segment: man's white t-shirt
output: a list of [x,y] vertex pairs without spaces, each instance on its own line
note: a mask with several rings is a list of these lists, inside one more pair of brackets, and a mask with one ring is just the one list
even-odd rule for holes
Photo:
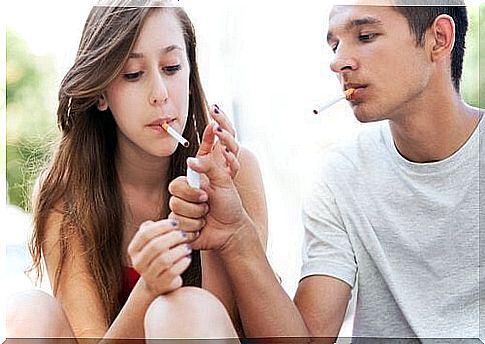
[[340,279],[353,287],[358,273],[358,290],[353,335],[357,337],[419,338],[479,338],[480,286],[482,302],[485,297],[483,286],[483,264],[480,272],[480,235],[485,236],[484,225],[480,226],[479,212],[483,211],[485,199],[480,199],[480,183],[484,194],[485,170],[480,174],[480,157],[485,161],[485,119],[480,124],[464,145],[453,155],[442,161],[430,163],[413,163],[402,157],[396,149],[387,120],[365,129],[349,142],[334,147],[326,153],[319,179],[304,205],[303,216],[305,230],[302,278],[313,275],[328,275]]

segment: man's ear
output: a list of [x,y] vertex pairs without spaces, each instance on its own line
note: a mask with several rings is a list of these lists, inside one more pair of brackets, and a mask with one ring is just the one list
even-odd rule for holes
[[453,18],[448,15],[442,14],[437,17],[434,22],[430,29],[428,38],[430,39],[431,49],[430,51],[432,60],[436,61],[445,57],[450,57],[455,43],[455,24]]
[[102,93],[99,97],[97,106],[98,110],[102,111],[106,111],[108,108],[108,104],[105,93]]

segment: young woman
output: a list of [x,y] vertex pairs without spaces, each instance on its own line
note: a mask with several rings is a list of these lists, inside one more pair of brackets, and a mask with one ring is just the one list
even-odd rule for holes
[[[208,224],[203,218],[211,206],[206,194],[201,188],[199,202],[190,210],[196,222],[178,221],[172,210],[177,208],[177,202],[169,202],[169,182],[186,174],[186,158],[193,156],[212,156],[236,182],[245,209],[257,225],[262,244],[266,245],[267,229],[266,205],[259,168],[254,156],[235,142],[233,128],[218,106],[207,107],[197,69],[195,34],[190,20],[182,9],[146,1],[112,1],[93,8],[87,20],[74,64],[63,80],[59,92],[58,123],[62,133],[58,148],[47,170],[42,174],[33,200],[34,230],[31,245],[33,266],[42,278],[41,265],[44,261],[55,297],[36,291],[24,293],[11,300],[7,312],[7,337],[145,338],[232,337],[243,334],[235,301],[217,252],[192,252],[190,244]],[[188,148],[179,145],[161,126],[165,122],[191,142]],[[209,112],[216,124],[208,124]],[[209,187],[203,177],[202,188]]]

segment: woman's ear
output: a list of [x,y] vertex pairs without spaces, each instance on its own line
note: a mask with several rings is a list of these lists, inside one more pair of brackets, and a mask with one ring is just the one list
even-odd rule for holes
[[99,97],[97,106],[98,110],[102,111],[106,111],[108,108],[108,101],[107,103],[106,97],[104,93],[102,93]]

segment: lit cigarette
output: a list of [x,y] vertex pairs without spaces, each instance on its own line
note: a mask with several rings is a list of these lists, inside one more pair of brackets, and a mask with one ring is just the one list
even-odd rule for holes
[[343,99],[350,99],[351,96],[355,90],[354,88],[349,88],[341,95],[329,101],[317,109],[314,109],[313,112],[314,114],[318,114],[322,112],[331,106]]
[[166,130],[169,135],[170,135],[175,139],[182,145],[185,147],[187,147],[189,146],[189,142],[183,137],[175,130],[166,123],[162,123],[161,126],[164,130]]

